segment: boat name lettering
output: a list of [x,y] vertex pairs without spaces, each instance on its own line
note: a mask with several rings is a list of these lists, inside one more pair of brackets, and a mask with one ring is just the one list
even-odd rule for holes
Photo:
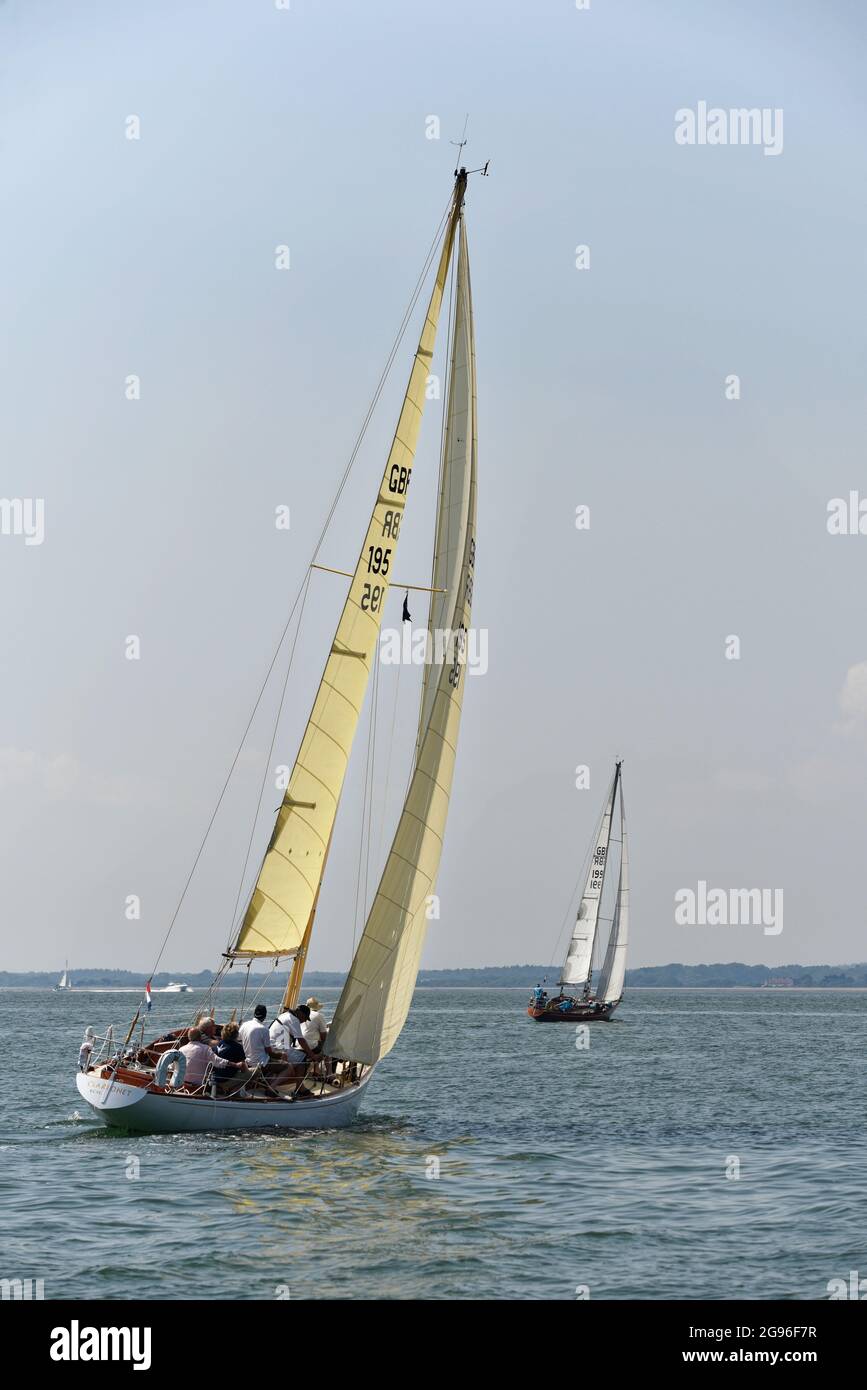
[[456,639],[455,646],[455,661],[449,672],[449,683],[456,689],[460,679],[461,668],[464,663],[464,654],[466,647],[466,626],[462,623],[455,635]]

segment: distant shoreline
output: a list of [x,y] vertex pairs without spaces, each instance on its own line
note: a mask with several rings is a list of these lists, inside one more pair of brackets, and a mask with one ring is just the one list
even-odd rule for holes
[[[867,963],[750,965],[735,961],[695,965],[678,963],[630,968],[626,972],[625,989],[668,988],[867,989]],[[562,965],[527,963],[521,965],[468,967],[419,971],[417,987],[423,989],[531,988],[543,982],[549,990],[557,990]],[[102,990],[143,993],[148,976],[141,972],[107,967],[72,967],[69,971],[72,991]],[[188,972],[156,972],[150,981],[154,995],[163,993],[169,984],[184,983],[192,990],[223,988],[235,991],[244,984],[226,975],[215,984],[214,972],[207,970]],[[57,988],[61,971],[0,971],[0,988],[27,988],[41,990]],[[347,974],[342,971],[308,970],[301,985],[305,991],[343,987]],[[289,979],[288,967],[250,975],[249,984],[255,989],[284,989]]]
[[[765,994],[830,992],[849,993],[867,992],[867,985],[798,985],[769,987],[761,985],[738,984],[730,985],[667,984],[663,985],[625,985],[625,994],[637,992],[667,992],[671,991],[712,993],[717,992],[757,992]],[[84,986],[58,991],[55,986],[13,985],[0,985],[0,994],[8,992],[24,992],[37,993],[54,992],[78,997],[93,994],[141,994],[142,990],[126,986]],[[416,990],[424,992],[439,992],[446,990],[457,992],[508,992],[518,990],[525,990],[529,987],[521,984],[501,985],[462,985],[448,984],[436,985],[416,985]],[[180,999],[208,991],[211,987],[206,985],[192,986],[189,994],[171,991],[168,997]],[[257,993],[284,993],[284,985],[261,986]],[[307,988],[340,991],[341,985],[314,983]],[[217,992],[234,992],[233,987],[221,984],[214,987]],[[162,997],[166,997],[163,991],[154,991]]]

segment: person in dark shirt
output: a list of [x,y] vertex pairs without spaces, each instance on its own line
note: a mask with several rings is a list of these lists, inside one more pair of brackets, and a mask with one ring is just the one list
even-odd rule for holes
[[221,1088],[233,1090],[246,1079],[245,1053],[243,1046],[238,1040],[239,1026],[232,1022],[222,1026],[220,1041],[215,1050],[216,1056],[228,1064],[217,1078]]

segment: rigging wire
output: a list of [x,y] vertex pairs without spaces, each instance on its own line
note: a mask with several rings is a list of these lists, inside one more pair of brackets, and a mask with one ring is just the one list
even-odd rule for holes
[[[383,856],[383,843],[386,823],[388,818],[388,795],[393,748],[395,739],[396,720],[399,698],[401,672],[403,663],[399,661],[397,665],[397,671],[390,729],[389,733],[385,780],[382,800],[381,815],[377,858],[382,864]],[[403,640],[403,632],[401,632],[401,645]]]
[[373,706],[371,718],[371,782],[367,816],[367,849],[364,876],[363,908],[365,919],[370,909],[368,900],[371,850],[373,835],[374,779],[376,764],[376,737],[378,717],[378,704],[380,673],[380,663],[377,658],[373,681]]
[[353,920],[352,953],[354,958],[360,920],[360,908],[363,912],[366,905],[366,886],[363,900],[361,892],[362,885],[365,838],[365,826],[367,821],[366,812],[368,804],[368,796],[372,796],[372,764],[371,749],[375,742],[375,724],[378,688],[378,662],[376,662],[371,696],[367,746],[365,756],[365,767],[362,796],[361,826],[359,840],[359,849],[356,884],[355,906]]
[[572,920],[577,909],[573,907],[577,893],[583,889],[589,869],[590,861],[595,850],[598,834],[607,804],[608,795],[610,788],[606,787],[605,798],[602,804],[600,813],[595,822],[596,828],[596,834],[586,852],[580,868],[578,877],[572,888],[565,912],[554,945],[550,961],[544,964],[554,964],[559,962],[559,956],[563,934],[568,924]]
[[308,570],[303,592],[298,621],[290,652],[268,754],[265,761],[256,804],[257,809],[252,826],[231,919],[230,935],[227,945],[227,952],[231,947],[233,938],[240,925],[238,913],[241,897],[261,808],[265,785],[267,780],[282,715],[289,680],[309,589],[312,571]]

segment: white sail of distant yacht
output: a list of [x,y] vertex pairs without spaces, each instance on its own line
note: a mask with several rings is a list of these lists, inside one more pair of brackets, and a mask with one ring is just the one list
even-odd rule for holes
[[[628,856],[622,781],[622,763],[617,761],[602,813],[580,904],[561,975],[559,994],[551,999],[547,991],[538,986],[528,1007],[529,1015],[539,1022],[563,1022],[608,1020],[622,999],[625,975],[629,911]],[[599,935],[600,911],[609,867],[615,805],[619,797],[620,823],[620,864],[611,929],[596,994],[591,993],[594,951]]]
[[628,870],[628,847],[623,797],[621,785],[620,808],[621,858],[619,877],[612,928],[600,977],[597,987],[597,999],[604,1005],[616,1006],[622,998],[625,977],[628,936],[629,901]]
[[71,982],[69,977],[68,960],[65,964],[64,970],[60,980],[55,988],[58,990],[68,990],[72,988]]
[[585,989],[589,986],[600,904],[606,873],[610,844],[612,815],[620,772],[620,765],[618,762],[600,824],[586,882],[561,976],[560,984]]
[[350,755],[375,659],[410,482],[443,297],[454,264],[453,315],[434,551],[428,638],[445,629],[454,635],[444,654],[425,668],[414,757],[408,788],[388,856],[319,1062],[302,1077],[273,1079],[266,1069],[254,1069],[253,1079],[231,1088],[213,1072],[198,1088],[186,1086],[177,1035],[132,1047],[138,1013],[120,1053],[78,1075],[79,1091],[105,1123],[158,1131],[280,1127],[334,1127],[352,1121],[376,1065],[393,1048],[410,1008],[442,849],[454,769],[465,682],[465,646],[470,623],[475,555],[477,430],[473,314],[463,205],[468,173],[456,171],[434,283],[393,440],[362,545],[311,712],[262,863],[221,971],[261,958],[294,963],[283,1001],[284,1010],[296,1005]]

